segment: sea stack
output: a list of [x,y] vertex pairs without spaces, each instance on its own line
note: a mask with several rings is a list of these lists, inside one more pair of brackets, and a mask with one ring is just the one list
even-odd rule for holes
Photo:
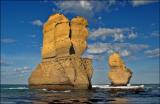
[[93,71],[92,64],[92,60],[88,58],[81,58],[81,56],[87,47],[87,43],[86,40],[88,36],[89,31],[88,33],[87,27],[88,23],[86,19],[82,17],[79,16],[74,18],[70,21],[62,14],[54,14],[49,17],[48,21],[44,24],[43,29],[43,41],[42,54],[42,58],[41,62],[32,73],[28,80],[28,82],[31,88],[45,88],[49,90],[56,90],[77,89],[87,89],[91,88],[91,79]]
[[126,67],[124,62],[123,61],[120,56],[120,54],[115,52],[116,53],[112,53],[109,57],[108,62],[110,69],[109,74],[108,72],[108,77],[111,81],[111,85],[114,86],[125,86],[129,83],[130,79],[132,76],[132,71]]

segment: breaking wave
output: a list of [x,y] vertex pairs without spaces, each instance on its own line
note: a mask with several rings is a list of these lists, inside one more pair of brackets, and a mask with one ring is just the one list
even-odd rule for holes
[[144,85],[134,86],[129,85],[125,86],[117,86],[103,85],[92,85],[93,88],[103,88],[101,89],[106,88],[114,88],[114,89],[118,88],[123,89],[127,89],[140,88],[144,88]]
[[28,87],[11,87],[9,88],[4,88],[2,89],[14,90],[19,90],[17,89],[21,90],[28,89]]
[[70,92],[72,91],[70,90],[65,90],[61,91],[51,90],[43,89],[39,89],[41,90],[49,92],[67,92],[65,93]]

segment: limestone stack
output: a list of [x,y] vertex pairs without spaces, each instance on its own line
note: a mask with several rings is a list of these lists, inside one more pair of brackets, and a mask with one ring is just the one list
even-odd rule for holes
[[132,78],[132,74],[131,70],[126,67],[124,63],[119,54],[120,53],[114,53],[110,55],[109,58],[108,62],[110,67],[110,72],[109,70],[108,76],[111,81],[111,85],[116,86],[127,85],[129,83],[131,76]]
[[55,90],[76,89],[87,89],[91,88],[91,79],[93,71],[92,66],[92,60],[87,58],[81,58],[81,56],[87,47],[86,38],[87,40],[88,35],[87,24],[88,26],[87,20],[82,17],[77,17],[73,18],[70,22],[63,14],[55,14],[51,16],[50,16],[48,20],[44,25],[43,30],[43,39],[42,56],[42,60],[41,62],[32,73],[28,81],[30,86],[34,88],[45,88],[49,90]]

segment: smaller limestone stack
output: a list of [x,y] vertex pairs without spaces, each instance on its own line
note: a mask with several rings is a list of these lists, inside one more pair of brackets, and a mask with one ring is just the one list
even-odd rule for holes
[[130,69],[126,68],[125,64],[124,63],[119,54],[120,53],[114,53],[110,55],[109,58],[108,63],[110,67],[110,70],[108,74],[108,77],[111,81],[111,85],[116,86],[125,86],[129,83],[131,76],[132,78],[132,73]]

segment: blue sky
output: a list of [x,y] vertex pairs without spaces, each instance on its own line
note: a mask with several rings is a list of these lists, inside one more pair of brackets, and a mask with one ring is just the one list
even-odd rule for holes
[[85,52],[82,57],[88,57],[93,59],[93,64],[94,72],[92,80],[92,84],[108,84],[109,82],[107,77],[107,73],[109,69],[107,61],[108,59],[108,55],[117,50],[121,55],[125,62],[127,67],[133,71],[133,76],[130,83],[159,83],[159,56],[160,58],[159,40],[160,36],[159,31],[159,11],[159,2],[156,0],[145,0],[147,1],[139,0],[141,1],[131,0],[127,1],[123,0],[115,0],[101,1],[97,0],[91,1],[87,0],[83,1],[59,1],[61,0],[53,1],[49,0],[33,1],[20,1],[2,0],[1,3],[1,70],[1,83],[26,84],[28,78],[32,71],[41,60],[41,56],[42,38],[42,26],[47,20],[49,16],[55,13],[62,13],[70,19],[78,15],[83,16],[88,20],[89,24],[88,28],[90,32],[87,42],[88,42],[88,48]]

